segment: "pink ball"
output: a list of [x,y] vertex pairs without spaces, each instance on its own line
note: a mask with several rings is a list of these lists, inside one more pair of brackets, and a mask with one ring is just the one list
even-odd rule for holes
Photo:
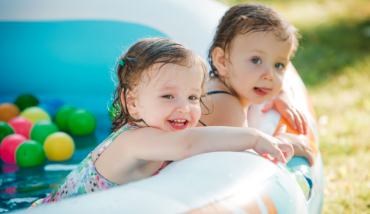
[[29,120],[23,117],[18,116],[11,119],[8,123],[14,130],[16,134],[18,134],[22,135],[28,139],[30,139],[30,133],[32,126],[32,122]]
[[4,138],[2,142],[1,141],[0,150],[2,160],[6,163],[13,164],[17,163],[16,162],[15,157],[16,148],[17,149],[19,145],[27,140],[23,135],[17,134],[13,134]]

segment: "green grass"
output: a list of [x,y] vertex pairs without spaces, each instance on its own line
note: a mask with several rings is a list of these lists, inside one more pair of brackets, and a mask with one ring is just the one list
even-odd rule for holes
[[[299,29],[302,35],[299,48],[292,61],[309,90],[318,118],[328,117],[328,123],[319,125],[320,139],[320,148],[323,158],[325,169],[325,195],[323,213],[370,213],[370,66],[370,1],[364,0],[307,0],[303,1],[282,0],[278,1],[253,1],[270,5],[277,9],[293,24]],[[232,0],[218,0],[231,6],[244,1]]]

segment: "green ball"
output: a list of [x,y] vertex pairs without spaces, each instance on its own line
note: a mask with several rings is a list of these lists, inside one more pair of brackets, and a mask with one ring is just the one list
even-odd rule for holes
[[36,106],[40,103],[39,102],[35,96],[28,94],[23,94],[25,95],[20,95],[14,102],[15,105],[22,111],[27,108],[29,107]]
[[55,121],[59,129],[59,130],[64,131],[68,131],[68,119],[71,114],[76,111],[76,108],[72,106],[66,105],[65,105],[61,107],[57,110],[57,112],[55,116]]
[[80,109],[72,113],[68,119],[68,128],[70,132],[71,133],[75,135],[86,135],[90,134],[95,131],[96,124],[96,120],[94,115],[90,112],[86,110]]
[[14,131],[6,122],[0,121],[0,144],[2,140],[7,136],[15,133]]
[[52,122],[49,120],[40,120],[36,122],[31,130],[30,134],[30,138],[42,144],[43,145],[46,138],[51,134],[59,131],[57,126]]
[[46,157],[45,152],[43,146],[39,143],[35,141],[31,140],[28,140],[21,144],[17,149],[15,154],[16,162],[20,167],[31,167],[41,165],[45,163]]

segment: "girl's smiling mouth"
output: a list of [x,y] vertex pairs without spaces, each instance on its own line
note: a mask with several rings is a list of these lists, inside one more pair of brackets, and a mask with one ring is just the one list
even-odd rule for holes
[[264,96],[268,94],[273,90],[265,87],[254,87],[253,89],[254,93],[255,93],[260,96]]
[[189,122],[188,120],[184,119],[175,119],[173,120],[168,120],[169,124],[174,128],[178,130],[182,130],[186,128],[188,126]]

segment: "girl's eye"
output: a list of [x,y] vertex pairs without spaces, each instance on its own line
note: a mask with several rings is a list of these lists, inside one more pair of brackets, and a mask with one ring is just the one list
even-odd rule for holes
[[284,67],[284,65],[280,63],[276,63],[275,66],[275,67],[279,69],[283,69]]
[[189,100],[193,100],[192,101],[199,99],[195,96],[189,96]]
[[253,58],[252,61],[254,64],[261,64],[261,60],[258,58]]
[[163,95],[162,97],[166,99],[172,99],[175,98],[171,95]]

